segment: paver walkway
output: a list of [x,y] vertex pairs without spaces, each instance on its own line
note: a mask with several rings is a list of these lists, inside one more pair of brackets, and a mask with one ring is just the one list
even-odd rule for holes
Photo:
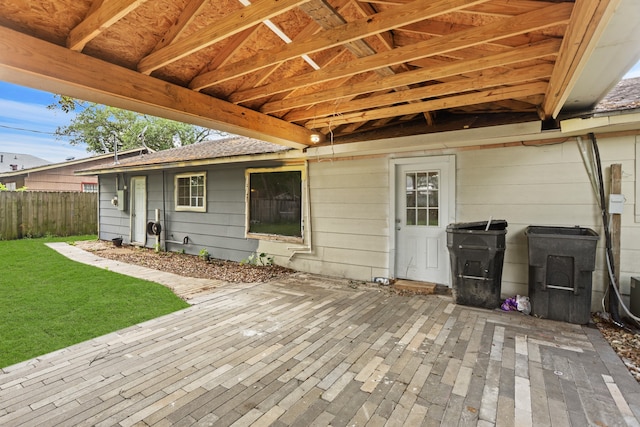
[[498,426],[640,426],[640,387],[596,329],[520,315],[458,306],[445,296],[400,296],[369,286],[351,287],[347,281],[299,274],[275,283],[224,285],[197,297],[190,308],[0,370],[0,426],[103,426],[184,425],[247,426],[286,425],[381,426],[459,425]]

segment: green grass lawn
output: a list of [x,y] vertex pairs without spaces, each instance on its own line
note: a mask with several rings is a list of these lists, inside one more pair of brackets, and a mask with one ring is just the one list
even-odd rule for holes
[[75,262],[47,247],[44,243],[53,242],[96,239],[96,236],[77,236],[64,238],[43,238],[0,242],[0,367],[4,367],[169,313],[185,308],[189,305],[180,299],[164,286]]

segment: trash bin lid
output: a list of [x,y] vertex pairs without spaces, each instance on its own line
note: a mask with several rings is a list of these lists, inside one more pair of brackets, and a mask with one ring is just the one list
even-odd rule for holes
[[532,226],[525,228],[525,235],[528,237],[542,237],[563,238],[574,239],[595,240],[599,240],[599,235],[594,230],[578,226],[570,227],[540,226]]
[[[477,222],[454,223],[447,225],[447,231],[454,231],[452,230],[461,231],[467,230],[474,231],[486,231],[488,221],[479,221]],[[489,230],[495,231],[498,230],[505,230],[508,224],[506,220],[491,220],[491,223],[489,225]]]

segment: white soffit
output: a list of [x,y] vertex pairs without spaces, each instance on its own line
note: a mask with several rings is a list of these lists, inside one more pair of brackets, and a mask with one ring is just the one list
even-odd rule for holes
[[620,0],[619,4],[568,97],[563,107],[562,112],[590,109],[604,97],[640,59],[640,0]]

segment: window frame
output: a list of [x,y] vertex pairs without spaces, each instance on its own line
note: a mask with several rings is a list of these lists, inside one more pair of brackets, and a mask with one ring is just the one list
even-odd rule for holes
[[[245,237],[251,239],[275,241],[295,243],[304,243],[305,239],[305,231],[306,211],[305,207],[307,202],[307,171],[305,165],[290,165],[286,166],[258,168],[249,168],[245,170]],[[258,233],[250,231],[251,219],[251,189],[250,180],[252,174],[261,173],[276,173],[279,172],[300,172],[300,232],[301,236],[289,236],[276,234],[262,233]]]
[[[174,176],[174,205],[175,211],[196,212],[207,212],[207,175],[206,171],[202,171],[198,172],[188,172],[176,174]],[[178,194],[179,188],[178,181],[185,178],[191,179],[193,177],[203,177],[203,206],[184,205],[180,205]],[[191,194],[192,188],[190,185],[190,195],[189,200],[191,204],[193,196]]]
[[[82,182],[81,185],[81,191],[84,193],[98,193],[99,189],[98,183],[96,182]],[[87,191],[87,187],[90,186],[96,189],[90,190],[92,191]]]

